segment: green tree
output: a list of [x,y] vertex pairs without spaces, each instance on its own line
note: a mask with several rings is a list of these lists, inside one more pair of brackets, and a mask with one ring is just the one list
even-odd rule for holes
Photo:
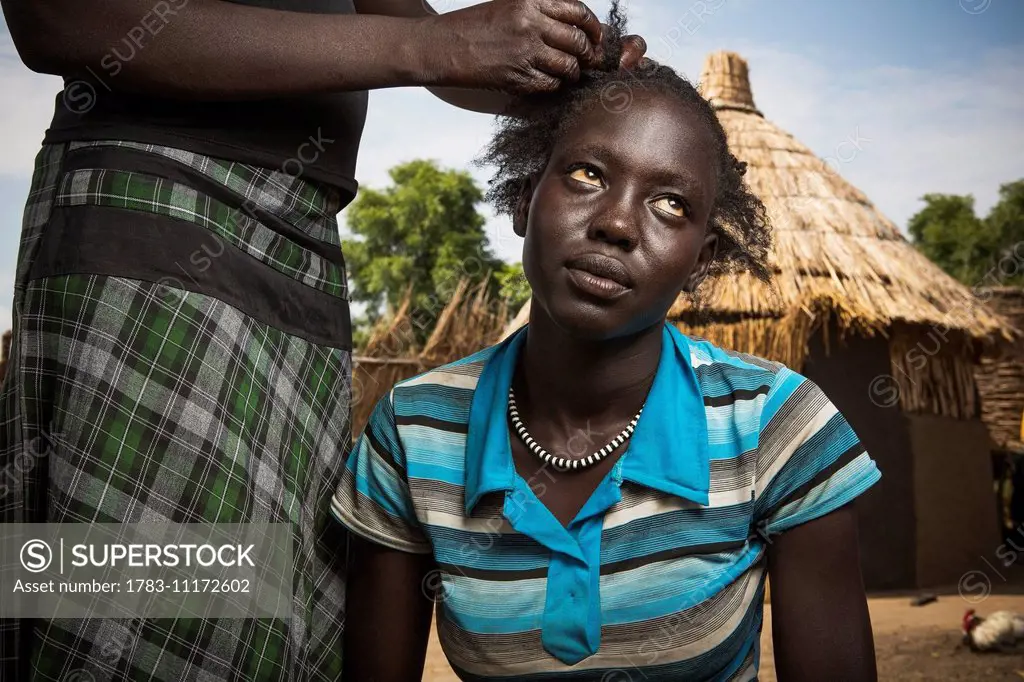
[[[1024,179],[1000,186],[1000,198],[985,220],[996,239],[998,254],[1001,258],[1016,258],[1019,263],[1019,270],[1024,272]],[[1024,281],[1018,277],[1017,282]]]
[[412,289],[412,311],[416,326],[425,337],[462,277],[476,284],[487,276],[494,280],[494,294],[498,287],[494,274],[505,266],[491,253],[484,228],[485,220],[476,207],[484,195],[467,172],[441,169],[431,160],[414,160],[396,166],[389,171],[392,185],[383,190],[362,188],[349,210],[347,224],[355,238],[343,241],[352,289],[351,300],[367,304],[364,324],[374,324],[389,308],[396,309],[410,285]]
[[983,220],[976,215],[973,196],[928,194],[923,197],[925,207],[909,219],[908,230],[916,247],[946,272],[968,286],[1024,283],[1024,179],[1000,186],[1000,199]]
[[950,275],[965,283],[973,283],[983,274],[990,248],[988,243],[990,239],[984,224],[975,214],[973,197],[952,195],[928,194],[923,197],[926,206],[909,220],[908,230],[918,249]]

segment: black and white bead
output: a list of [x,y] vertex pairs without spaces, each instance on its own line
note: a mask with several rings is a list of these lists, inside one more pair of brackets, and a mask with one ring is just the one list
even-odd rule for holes
[[581,470],[597,463],[620,447],[632,436],[642,412],[643,407],[622,431],[603,447],[587,457],[582,459],[569,459],[552,455],[533,439],[520,418],[514,396],[514,391],[510,386],[508,398],[508,411],[512,424],[520,439],[534,455],[561,470]]

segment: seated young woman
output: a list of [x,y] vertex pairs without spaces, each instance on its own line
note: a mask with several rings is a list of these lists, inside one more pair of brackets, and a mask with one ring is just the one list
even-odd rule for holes
[[[648,63],[625,79],[613,69],[586,72],[571,89],[535,100],[533,114],[505,120],[484,157],[500,169],[488,195],[525,239],[522,263],[533,292],[529,323],[497,346],[398,384],[378,404],[351,455],[333,503],[334,514],[351,532],[343,676],[355,682],[411,682],[421,677],[435,596],[440,643],[462,680],[589,680],[606,682],[757,679],[765,579],[770,576],[775,667],[782,682],[876,679],[871,627],[861,578],[853,500],[879,479],[880,473],[844,417],[814,383],[781,364],[727,350],[683,334],[665,320],[680,293],[694,292],[705,277],[739,267],[767,279],[770,234],[763,204],[750,191],[713,110],[690,83],[665,66]],[[613,4],[605,52],[613,65],[625,23]],[[628,86],[632,99],[627,108],[601,106],[612,82]]]

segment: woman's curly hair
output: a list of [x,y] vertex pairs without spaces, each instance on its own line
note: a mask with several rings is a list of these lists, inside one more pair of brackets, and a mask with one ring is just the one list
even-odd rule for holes
[[646,58],[632,71],[621,71],[619,66],[627,20],[619,10],[618,0],[613,0],[603,37],[604,56],[599,68],[583,71],[579,80],[555,92],[517,97],[510,108],[515,114],[498,117],[497,131],[482,155],[475,161],[475,165],[491,165],[497,168],[485,197],[501,213],[512,216],[528,176],[544,171],[556,142],[576,123],[589,104],[605,100],[613,89],[638,88],[654,90],[676,97],[691,107],[710,130],[716,150],[718,186],[709,221],[709,228],[718,235],[718,250],[708,275],[745,270],[764,282],[771,279],[772,270],[767,261],[771,240],[771,230],[764,205],[742,179],[747,166],[729,151],[724,130],[714,110],[689,81],[667,66]]

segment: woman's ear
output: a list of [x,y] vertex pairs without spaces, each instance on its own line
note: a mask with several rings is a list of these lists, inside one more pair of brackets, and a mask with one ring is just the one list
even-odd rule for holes
[[513,215],[513,229],[516,234],[521,237],[525,237],[534,186],[534,175],[531,174],[522,180],[519,196]]
[[705,237],[696,263],[688,279],[683,288],[686,293],[693,293],[697,289],[706,277],[711,264],[714,260],[717,253],[718,243],[718,234],[710,230]]

